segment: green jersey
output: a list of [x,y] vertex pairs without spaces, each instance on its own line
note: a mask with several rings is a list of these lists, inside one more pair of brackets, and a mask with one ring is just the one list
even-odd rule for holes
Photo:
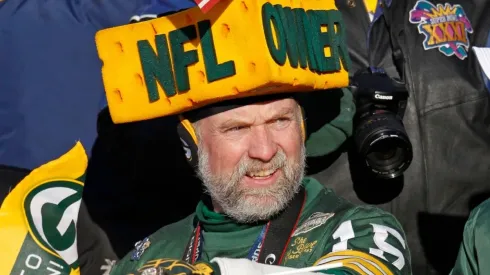
[[[306,192],[306,200],[297,227],[292,235],[281,264],[288,267],[299,268],[329,263],[343,263],[342,267],[335,271],[328,270],[329,274],[333,273],[338,274],[411,274],[410,255],[401,226],[393,216],[377,208],[368,206],[356,206],[335,195],[331,190],[327,189],[313,178],[306,178],[302,183]],[[202,234],[203,242],[200,261],[209,261],[217,257],[236,258],[247,258],[264,225],[239,225],[223,215],[213,212],[201,201],[194,214],[176,223],[164,227],[146,239],[143,246],[139,242],[137,251],[133,251],[115,265],[112,274],[130,274],[138,269],[148,261],[163,258],[182,259],[189,241],[194,231],[197,220],[203,230]],[[140,254],[137,260],[131,259],[135,252]]]
[[463,235],[463,239],[455,265],[450,275],[477,275],[490,274],[490,261],[488,260],[490,256],[490,199],[481,204],[472,211],[468,220],[466,223]]

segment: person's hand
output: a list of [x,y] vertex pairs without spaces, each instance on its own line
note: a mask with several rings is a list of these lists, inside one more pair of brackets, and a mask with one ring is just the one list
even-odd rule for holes
[[136,271],[132,274],[143,275],[219,275],[219,269],[216,265],[214,268],[211,264],[201,262],[196,264],[192,265],[180,260],[174,259],[162,258],[164,259],[158,259],[152,260],[147,262]]

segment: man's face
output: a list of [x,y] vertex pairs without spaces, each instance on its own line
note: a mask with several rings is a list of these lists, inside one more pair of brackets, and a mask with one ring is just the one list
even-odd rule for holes
[[305,151],[301,129],[301,111],[295,100],[289,98],[240,107],[202,119],[196,124],[199,142],[199,175],[211,196],[216,211],[222,212],[240,222],[245,223],[268,219],[273,215],[285,208],[287,204],[298,190],[304,174],[305,164]]

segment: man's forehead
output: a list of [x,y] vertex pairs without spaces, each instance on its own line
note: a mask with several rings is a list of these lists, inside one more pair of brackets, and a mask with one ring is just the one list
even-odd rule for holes
[[254,118],[258,116],[265,117],[265,118],[290,113],[294,113],[297,108],[297,104],[295,100],[291,98],[287,98],[283,99],[271,100],[268,101],[246,105],[231,109],[209,117],[213,120],[217,121],[233,119],[241,119]]

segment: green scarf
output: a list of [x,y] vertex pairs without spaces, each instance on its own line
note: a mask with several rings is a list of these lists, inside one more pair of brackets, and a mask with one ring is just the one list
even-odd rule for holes
[[231,232],[238,231],[253,227],[259,225],[258,223],[252,224],[238,224],[228,217],[222,214],[214,212],[201,200],[198,204],[196,210],[196,218],[200,223],[203,229],[207,232]]

